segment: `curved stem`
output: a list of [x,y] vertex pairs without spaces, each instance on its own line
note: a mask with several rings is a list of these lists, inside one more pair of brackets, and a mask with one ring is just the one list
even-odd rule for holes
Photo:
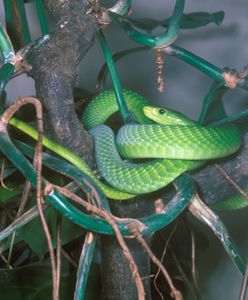
[[[128,228],[128,225],[140,226],[140,234],[148,234],[161,229],[168,225],[180,215],[188,205],[195,194],[195,186],[193,181],[190,177],[183,175],[176,180],[177,189],[177,193],[171,201],[167,205],[167,206],[158,213],[144,218],[137,219],[119,220],[118,225],[122,234],[127,235],[131,234]],[[88,230],[104,234],[114,234],[112,227],[104,220],[84,213],[76,208],[56,191],[52,190],[46,197],[46,201],[50,203],[66,217],[76,224]],[[20,171],[31,184],[36,188],[36,173],[33,167],[30,163],[13,144],[5,132],[0,131],[0,150]],[[7,228],[0,233],[0,241],[12,234],[17,228],[12,229]],[[44,187],[49,183],[47,181],[43,180]],[[45,163],[45,158],[42,162]]]
[[108,46],[104,35],[102,31],[100,29],[98,36],[100,44],[102,48],[109,71],[111,76],[115,93],[116,97],[116,100],[119,108],[120,114],[124,122],[127,123],[132,119],[131,113],[129,111],[126,104],[123,93],[123,89],[121,85],[119,76],[118,75],[112,55]]
[[12,43],[11,43],[6,31],[5,31],[4,27],[0,25],[0,51],[2,58],[2,62],[3,64],[12,62],[13,61],[15,57],[15,53],[13,48]]
[[235,265],[242,274],[246,273],[245,272],[246,265],[239,252],[235,244],[225,226],[222,222],[219,216],[214,213],[207,205],[202,202],[197,194],[189,206],[189,209],[192,214],[201,221],[209,226],[213,231],[217,237],[218,237],[229,256],[233,261]]
[[35,0],[37,11],[39,18],[41,29],[42,36],[43,35],[49,34],[49,31],[48,22],[47,22],[44,8],[42,0]]
[[196,68],[210,77],[220,82],[224,85],[227,85],[227,83],[223,75],[224,75],[225,71],[222,70],[222,69],[215,66],[207,61],[192,53],[180,47],[173,45],[171,45],[168,47],[161,48],[161,51],[172,56],[174,56],[185,62],[190,65]]
[[177,38],[180,27],[180,22],[184,7],[185,3],[185,0],[177,0],[175,6],[174,10],[169,22],[167,31],[161,35],[155,36],[144,34],[136,30],[130,23],[127,19],[123,18],[119,15],[112,12],[109,13],[111,18],[125,30],[129,37],[138,43],[150,47],[164,47],[168,46],[174,42]]
[[109,9],[107,9],[111,12],[119,14],[119,15],[123,15],[128,12],[129,9],[131,4],[132,0],[119,0],[114,6]]

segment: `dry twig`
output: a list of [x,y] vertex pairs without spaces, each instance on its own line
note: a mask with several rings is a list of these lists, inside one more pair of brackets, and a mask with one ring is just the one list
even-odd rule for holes
[[60,193],[66,197],[66,198],[70,199],[83,206],[86,210],[91,212],[105,219],[112,227],[116,235],[118,241],[129,264],[131,272],[137,288],[138,294],[138,299],[141,300],[145,300],[145,293],[142,281],[138,271],[137,266],[131,254],[121,233],[112,215],[105,211],[96,207],[90,203],[86,201],[85,201],[70,191],[68,189],[56,186],[50,185],[48,185],[45,189],[45,193],[46,195],[52,192],[53,188],[55,187],[58,191]]
[[248,202],[248,196],[246,192],[234,181],[220,165],[216,164],[215,165],[215,166],[218,170],[229,183],[237,190],[240,195],[244,197],[244,200],[245,198]]
[[58,300],[59,298],[59,290],[60,286],[61,268],[61,223],[62,221],[60,213],[57,217],[57,232],[56,239],[57,243],[56,254],[56,270],[57,278],[55,290],[56,292],[56,296]]
[[158,91],[162,93],[164,90],[165,86],[164,77],[163,79],[164,71],[164,60],[162,55],[161,50],[160,48],[156,48],[156,61],[157,71],[156,75],[157,77],[157,81]]
[[182,295],[179,290],[176,289],[174,285],[170,276],[163,265],[160,261],[154,254],[140,233],[137,230],[133,232],[135,237],[137,240],[142,246],[149,256],[153,262],[155,264],[156,264],[161,271],[165,278],[171,290],[171,296],[176,300],[181,300],[183,299]]
[[[160,260],[163,265],[163,263],[164,259],[166,254],[169,243],[171,239],[177,228],[177,224],[179,223],[176,223],[169,235],[169,236],[165,244],[165,246]],[[164,298],[158,287],[156,283],[158,276],[161,270],[160,269],[159,267],[155,275],[154,280],[154,284],[155,288],[159,294],[162,300],[164,299]]]
[[9,121],[16,112],[18,110],[23,106],[27,104],[33,104],[36,110],[37,125],[38,137],[35,156],[34,159],[34,165],[36,169],[37,173],[37,206],[38,210],[41,220],[43,228],[48,244],[52,268],[53,293],[53,299],[56,300],[58,299],[56,295],[56,290],[57,276],[56,271],[55,254],[54,256],[52,241],[48,226],[43,212],[42,201],[42,143],[43,127],[42,106],[39,100],[35,98],[31,97],[22,97],[24,98],[19,98],[2,114],[1,121],[7,125]]

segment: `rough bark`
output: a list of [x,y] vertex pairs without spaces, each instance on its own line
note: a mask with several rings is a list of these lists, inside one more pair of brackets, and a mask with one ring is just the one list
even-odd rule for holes
[[46,111],[46,128],[50,135],[59,143],[71,149],[87,160],[88,162],[92,162],[92,141],[89,135],[76,116],[74,105],[73,92],[73,88],[75,84],[77,72],[77,66],[93,43],[98,29],[98,25],[96,17],[90,14],[85,14],[88,7],[84,1],[73,0],[67,1],[55,1],[47,0],[43,2],[56,20],[56,26],[53,32],[44,44],[33,53],[30,59],[30,63],[32,67],[30,74],[35,80],[37,96],[41,101]]
[[244,136],[242,146],[238,153],[233,154],[232,156],[225,159],[219,160],[209,164],[201,169],[196,171],[194,174],[194,177],[198,185],[198,190],[205,203],[210,204],[224,200],[236,194],[237,194],[237,190],[225,177],[216,167],[216,163],[243,189],[247,189],[248,171],[248,163],[247,159],[248,155],[248,132]]
[[[115,237],[101,236],[101,242],[102,246],[101,250],[102,256],[102,273],[104,277],[103,286],[105,299],[110,300],[127,300],[131,299],[135,300],[138,299],[136,286],[135,286],[129,266],[117,242]],[[120,206],[120,202],[113,201],[110,203],[112,212],[117,216],[125,218],[131,217],[134,218],[138,218],[153,214],[155,210],[154,201],[149,201],[140,199],[138,200],[134,200],[124,201]],[[150,280],[150,260],[139,243],[135,240],[131,239],[125,239],[126,242],[131,252],[136,263],[143,282],[147,300],[151,299]],[[152,235],[145,237],[147,243],[151,245]]]

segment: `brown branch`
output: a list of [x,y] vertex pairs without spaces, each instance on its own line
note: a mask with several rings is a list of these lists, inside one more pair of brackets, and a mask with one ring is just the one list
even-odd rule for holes
[[60,286],[61,270],[61,223],[62,219],[60,213],[57,217],[57,230],[56,239],[57,243],[56,254],[56,271],[57,277],[56,286],[55,290],[57,299],[59,299],[59,290]]
[[157,77],[157,81],[158,91],[162,93],[163,92],[165,87],[164,76],[164,61],[162,53],[160,48],[157,48],[155,49],[156,53],[156,61],[157,71],[156,73]]
[[248,201],[248,196],[246,192],[235,182],[221,166],[217,164],[215,164],[215,168],[218,169],[218,170],[229,183],[236,189],[238,193],[242,196]]
[[61,253],[69,262],[72,266],[76,268],[78,267],[78,263],[66,252],[62,247],[61,249]]
[[195,235],[193,230],[190,226],[189,231],[190,229],[191,243],[192,247],[191,248],[192,267],[192,276],[195,288],[196,288],[196,291],[198,291],[197,277],[196,274],[196,250]]
[[52,270],[53,292],[53,299],[57,300],[58,298],[56,294],[56,287],[57,279],[55,258],[53,250],[52,240],[46,220],[43,212],[42,201],[43,203],[42,196],[42,147],[43,125],[42,106],[39,100],[35,98],[31,97],[24,97],[16,100],[3,114],[1,118],[2,122],[7,125],[9,121],[16,112],[23,106],[27,104],[31,104],[35,107],[36,111],[37,125],[38,137],[34,159],[34,165],[37,172],[37,192],[36,196],[37,200],[37,208],[39,213],[43,228],[47,241],[50,255]]
[[[19,207],[17,212],[16,217],[17,218],[21,216],[27,203],[29,194],[31,190],[31,183],[28,181],[26,181],[24,186],[22,196],[21,198]],[[8,269],[11,260],[14,243],[16,234],[16,232],[14,232],[11,238],[10,247],[9,253],[8,254],[8,258],[7,267]]]
[[171,295],[174,299],[179,300],[183,300],[182,295],[179,290],[176,289],[169,274],[163,265],[160,261],[154,254],[144,239],[138,231],[136,231],[132,233],[134,233],[135,237],[137,240],[142,246],[149,256],[153,262],[155,264],[156,264],[163,274],[171,290]]
[[[177,224],[179,223],[176,223],[173,229],[170,233],[168,238],[165,244],[163,252],[161,257],[160,261],[163,265],[164,258],[166,254],[167,250],[167,248],[171,239],[177,228]],[[163,296],[160,291],[156,283],[156,281],[161,270],[160,269],[159,267],[156,273],[153,281],[154,283],[154,285],[157,291],[163,300]]]
[[[141,300],[145,300],[145,294],[143,284],[136,265],[132,256],[120,231],[113,217],[107,212],[98,208],[86,201],[85,201],[65,188],[57,187],[59,186],[54,186],[61,194],[70,199],[80,204],[89,211],[105,219],[112,227],[114,231],[118,241],[123,251],[123,253],[127,260],[129,264],[131,272],[137,288],[138,294],[138,299]],[[45,190],[46,191],[44,192],[49,194],[52,190],[53,186],[49,185]]]
[[2,187],[6,189],[11,190],[11,189],[6,186],[4,182],[4,170],[5,164],[5,160],[3,157],[1,169],[0,179],[0,183]]
[[[191,279],[189,279],[182,266],[181,263],[175,253],[173,249],[168,245],[168,250],[176,267],[180,274],[187,287],[193,298],[191,299],[200,300],[199,293],[196,286],[192,286],[191,281]],[[159,236],[164,243],[166,243],[166,241],[164,237],[160,232],[159,235]]]

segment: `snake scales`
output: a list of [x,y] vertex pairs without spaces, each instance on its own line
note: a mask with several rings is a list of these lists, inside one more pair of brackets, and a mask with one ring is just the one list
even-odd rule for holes
[[[134,92],[128,90],[124,90],[124,96],[128,106],[141,124],[125,125],[119,130],[116,140],[113,131],[105,125],[100,125],[106,122],[109,117],[118,110],[113,90],[108,90],[99,94],[89,105],[86,109],[82,118],[84,125],[90,130],[95,142],[95,150],[97,165],[101,174],[107,183],[114,188],[114,190],[105,185],[100,182],[101,187],[109,198],[116,199],[127,199],[135,195],[147,193],[157,190],[167,185],[185,171],[199,167],[203,164],[203,160],[223,157],[231,154],[239,149],[241,141],[240,135],[236,127],[232,125],[212,126],[204,127],[199,125],[177,112],[163,108],[154,107],[149,105],[147,101],[140,95]],[[122,159],[120,155],[125,158],[137,159],[150,159],[146,162],[142,163],[129,162]]]
[[[107,184],[99,180],[95,174],[79,156],[45,136],[42,142],[44,146],[70,162],[93,179],[103,191],[108,198],[122,200],[129,199],[137,195],[154,191],[167,185],[185,171],[196,168],[202,165],[206,159],[212,159],[226,156],[238,150],[241,143],[241,137],[236,127],[231,125],[224,125],[216,127],[203,127],[190,120],[181,114],[168,109],[149,106],[146,100],[140,95],[132,91],[124,90],[124,94],[128,107],[138,119],[139,125],[125,125],[118,131],[117,140],[118,152],[116,148],[115,137],[111,129],[105,125],[101,125],[118,109],[113,89],[101,93],[92,100],[83,115],[82,120],[94,138],[97,164],[100,171]],[[9,123],[37,140],[38,135],[37,130],[26,123],[12,117]],[[224,208],[243,207],[247,204],[240,198],[231,199],[231,203],[227,203]],[[132,163],[121,159],[118,150],[124,157],[129,157],[133,160],[136,157],[140,159],[148,158],[147,163]]]

